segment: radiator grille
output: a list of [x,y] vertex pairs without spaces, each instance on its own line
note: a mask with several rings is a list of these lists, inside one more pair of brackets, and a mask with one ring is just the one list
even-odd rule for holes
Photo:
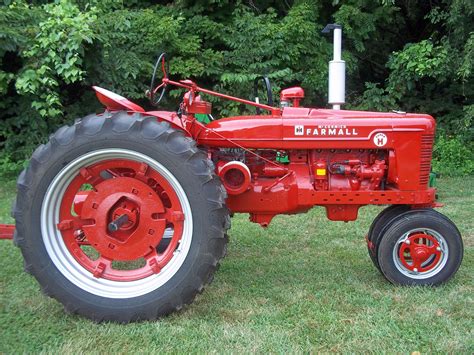
[[419,180],[420,186],[424,188],[428,185],[431,166],[432,151],[433,145],[434,135],[430,134],[426,134],[421,136],[421,144],[420,167],[420,176]]

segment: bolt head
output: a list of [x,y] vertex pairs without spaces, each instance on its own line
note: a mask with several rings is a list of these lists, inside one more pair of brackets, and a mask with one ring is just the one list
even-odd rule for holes
[[413,271],[415,272],[418,272],[418,269],[416,268],[415,267]]
[[441,251],[441,247],[438,246],[436,249],[437,251]]
[[410,244],[410,240],[405,240],[405,244],[409,245]]

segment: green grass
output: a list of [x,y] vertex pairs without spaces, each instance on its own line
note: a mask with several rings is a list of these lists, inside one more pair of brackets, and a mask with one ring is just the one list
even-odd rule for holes
[[[267,231],[247,221],[247,215],[233,217],[229,252],[211,286],[189,307],[160,321],[126,325],[110,324],[95,324],[82,318],[65,314],[60,304],[42,295],[35,280],[24,272],[19,250],[9,241],[0,241],[0,353],[45,351],[57,353],[100,352],[251,352],[321,351],[356,352],[429,352],[474,353],[474,272],[474,178],[439,179],[440,200],[447,204],[441,210],[457,224],[464,238],[465,258],[456,276],[447,284],[438,288],[395,287],[388,283],[373,266],[367,254],[364,237],[372,220],[381,208],[372,206],[361,209],[359,221],[349,223],[326,221],[323,208],[317,208],[304,215],[276,217]],[[10,223],[9,212],[15,184],[3,181],[0,185],[0,220]]]

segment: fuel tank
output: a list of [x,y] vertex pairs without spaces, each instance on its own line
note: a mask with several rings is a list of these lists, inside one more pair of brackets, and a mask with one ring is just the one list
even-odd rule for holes
[[393,148],[397,146],[410,144],[410,141],[421,135],[433,135],[435,130],[435,121],[431,116],[423,114],[399,113],[387,113],[287,107],[283,111],[281,116],[240,116],[225,118],[211,122],[206,127],[197,137],[199,144],[217,147],[233,147],[237,145],[251,149],[364,149]]

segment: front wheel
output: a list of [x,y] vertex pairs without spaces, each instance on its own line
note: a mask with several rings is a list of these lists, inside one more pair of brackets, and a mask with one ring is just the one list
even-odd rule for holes
[[225,232],[229,227],[228,211],[225,205],[225,193],[206,155],[198,149],[193,141],[164,123],[157,122],[155,118],[118,112],[107,116],[90,116],[71,127],[64,127],[54,134],[49,143],[38,148],[33,155],[29,167],[19,176],[17,200],[14,211],[17,227],[16,241],[22,251],[27,269],[35,276],[45,293],[59,300],[69,312],[80,314],[97,321],[108,320],[123,322],[156,318],[188,305],[210,280],[224,254],[227,240]]
[[381,272],[391,283],[403,285],[429,285],[436,286],[449,280],[457,272],[463,257],[463,246],[461,236],[453,222],[443,215],[431,209],[424,210],[412,210],[404,213],[391,222],[381,238],[378,248],[378,260]]
[[385,231],[390,225],[392,220],[396,219],[399,215],[409,210],[409,206],[405,205],[391,205],[380,212],[374,220],[371,225],[367,237],[367,242],[368,252],[371,259],[374,265],[380,270],[377,254],[380,241]]

